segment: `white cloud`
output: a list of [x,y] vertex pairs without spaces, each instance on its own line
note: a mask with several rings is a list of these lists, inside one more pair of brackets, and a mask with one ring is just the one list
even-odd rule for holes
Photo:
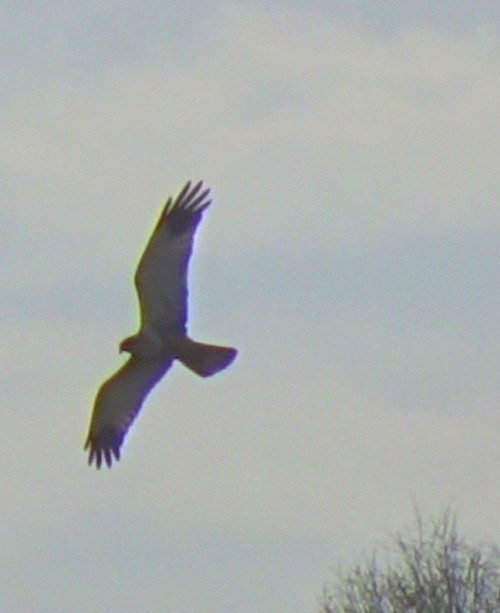
[[[164,198],[164,189],[174,189],[186,177],[205,176],[216,186],[233,214],[230,250],[242,244],[241,226],[253,228],[252,239],[269,242],[282,233],[283,215],[287,216],[287,236],[300,241],[305,214],[312,240],[342,239],[344,234],[368,236],[407,227],[439,232],[471,225],[488,226],[498,188],[495,161],[499,154],[496,133],[500,87],[498,56],[478,38],[463,38],[412,30],[393,39],[385,39],[323,19],[322,13],[275,10],[260,14],[234,7],[208,36],[206,54],[191,63],[171,66],[168,47],[157,46],[156,61],[106,67],[100,79],[87,83],[75,80],[49,81],[47,89],[16,105],[4,119],[4,161],[18,179],[12,213],[38,226],[41,215],[47,227],[65,213],[64,226],[96,231],[95,227],[125,216],[124,225],[136,231],[138,219],[143,220],[145,203]],[[28,202],[38,202],[39,212],[26,208]],[[299,216],[292,202],[302,202]]]

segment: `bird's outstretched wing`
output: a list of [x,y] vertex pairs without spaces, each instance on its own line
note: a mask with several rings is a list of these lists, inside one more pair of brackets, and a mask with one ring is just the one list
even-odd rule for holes
[[135,275],[135,283],[140,304],[142,328],[152,328],[159,333],[163,332],[186,333],[187,311],[187,268],[193,245],[193,238],[203,212],[210,204],[208,188],[203,190],[201,181],[192,187],[190,181],[185,185],[175,200],[169,198],[142,256]]
[[140,410],[145,399],[150,391],[169,369],[172,363],[172,358],[152,360],[141,360],[131,357],[118,371],[102,384],[96,397],[87,440],[84,448],[89,450],[89,465],[95,462],[100,469],[103,459],[109,468],[114,458],[120,460],[120,447],[129,428]]

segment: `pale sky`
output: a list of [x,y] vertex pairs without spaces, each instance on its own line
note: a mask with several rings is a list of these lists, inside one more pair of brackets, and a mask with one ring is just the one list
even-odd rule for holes
[[[5,611],[269,613],[315,611],[322,587],[337,566],[358,561],[392,533],[411,525],[415,504],[428,517],[450,506],[457,516],[459,531],[471,541],[500,541],[499,287],[500,9],[498,2],[211,2],[90,1],[85,3],[19,2],[1,10],[0,143],[1,400],[0,470],[0,610]],[[151,395],[124,446],[122,462],[99,472],[87,467],[83,446],[96,388],[122,362],[117,343],[135,331],[137,315],[132,279],[135,265],[164,200],[187,180],[205,179],[215,198],[198,232],[190,273],[190,333],[195,339],[237,346],[241,353],[231,369],[204,381],[176,365]]]

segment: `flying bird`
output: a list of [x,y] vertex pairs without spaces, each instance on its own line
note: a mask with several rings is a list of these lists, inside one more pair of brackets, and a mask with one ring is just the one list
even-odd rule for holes
[[203,189],[201,180],[193,187],[189,181],[175,199],[168,199],[138,265],[134,278],[140,309],[140,328],[138,332],[122,341],[119,346],[120,352],[127,352],[131,355],[121,368],[101,385],[95,400],[88,435],[84,449],[89,451],[88,463],[101,467],[103,460],[110,468],[114,459],[119,460],[121,447],[128,430],[139,412],[148,394],[172,366],[173,361],[178,360],[200,377],[208,377],[228,367],[237,355],[237,349],[195,342],[187,335],[187,269],[193,246],[194,234],[204,211],[211,203],[209,197],[210,189]]

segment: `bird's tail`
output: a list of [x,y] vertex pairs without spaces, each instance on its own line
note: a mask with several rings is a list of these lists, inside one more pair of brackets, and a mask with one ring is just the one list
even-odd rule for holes
[[175,358],[182,362],[186,367],[197,374],[202,377],[208,377],[213,375],[229,366],[235,358],[237,354],[237,350],[233,348],[219,346],[201,343],[186,338],[182,343],[178,343],[175,349]]

